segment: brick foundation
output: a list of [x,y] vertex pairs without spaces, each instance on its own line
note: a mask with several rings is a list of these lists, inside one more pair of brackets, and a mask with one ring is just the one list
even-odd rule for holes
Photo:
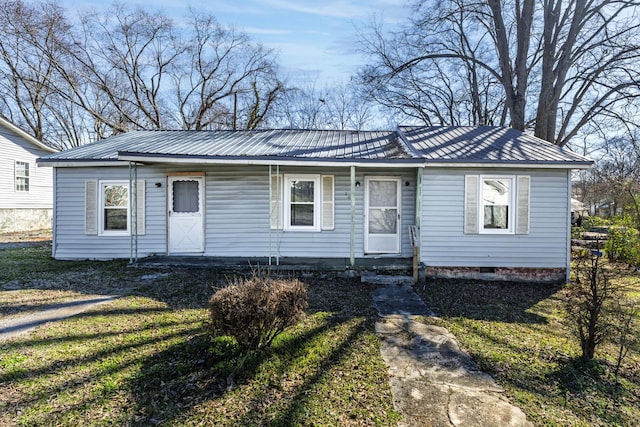
[[489,281],[508,281],[531,282],[554,283],[564,283],[566,280],[566,270],[563,268],[516,268],[494,267],[426,267],[425,273],[427,278],[446,278],[471,279]]

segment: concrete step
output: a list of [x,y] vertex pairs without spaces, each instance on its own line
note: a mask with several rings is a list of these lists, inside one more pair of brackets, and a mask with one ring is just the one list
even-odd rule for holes
[[413,283],[413,279],[411,276],[397,275],[379,275],[371,273],[363,273],[361,276],[361,282],[364,283],[378,285],[407,285],[411,286]]

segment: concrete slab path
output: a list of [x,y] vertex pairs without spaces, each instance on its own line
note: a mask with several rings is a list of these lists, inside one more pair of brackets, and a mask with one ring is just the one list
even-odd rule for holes
[[409,282],[397,282],[377,288],[371,293],[380,318],[376,325],[376,332],[381,340],[381,355],[389,366],[390,382],[395,407],[404,417],[398,426],[405,427],[451,426],[480,427],[533,426],[520,409],[510,404],[504,395],[504,390],[487,374],[480,371],[469,355],[460,349],[454,336],[444,328],[419,322],[415,317],[433,315],[413,290]]
[[47,323],[61,320],[84,312],[96,306],[113,300],[116,296],[91,296],[93,297],[81,298],[72,300],[41,311],[34,312],[5,319],[0,318],[0,341],[6,340],[29,332],[42,325]]

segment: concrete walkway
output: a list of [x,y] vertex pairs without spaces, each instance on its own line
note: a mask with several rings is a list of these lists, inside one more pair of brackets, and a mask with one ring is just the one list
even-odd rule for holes
[[364,276],[363,281],[382,285],[371,293],[380,318],[376,324],[376,332],[381,340],[381,354],[389,367],[390,381],[395,407],[404,417],[398,426],[405,427],[450,426],[479,427],[533,426],[519,408],[512,406],[504,396],[504,390],[488,375],[480,371],[467,353],[461,351],[454,336],[444,328],[426,324],[416,321],[416,316],[429,316],[433,314],[411,288],[412,278],[401,279],[394,275],[389,279],[376,279]]
[[100,304],[111,301],[117,297],[111,296],[100,296],[102,297],[91,296],[93,297],[81,298],[66,302],[44,310],[20,315],[6,319],[0,319],[0,341],[2,341],[27,333],[44,324],[64,319],[81,313]]

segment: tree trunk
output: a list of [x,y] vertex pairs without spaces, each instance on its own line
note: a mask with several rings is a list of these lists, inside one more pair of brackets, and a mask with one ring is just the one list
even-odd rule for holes
[[514,68],[511,67],[509,42],[502,12],[502,3],[498,0],[488,0],[488,4],[491,11],[495,33],[495,41],[498,54],[501,73],[501,82],[504,88],[506,96],[506,104],[510,114],[512,128],[525,131],[526,91],[528,83],[528,71],[527,62],[529,54],[530,35],[534,11],[534,0],[524,0],[522,6],[517,12],[517,50],[514,63]]

